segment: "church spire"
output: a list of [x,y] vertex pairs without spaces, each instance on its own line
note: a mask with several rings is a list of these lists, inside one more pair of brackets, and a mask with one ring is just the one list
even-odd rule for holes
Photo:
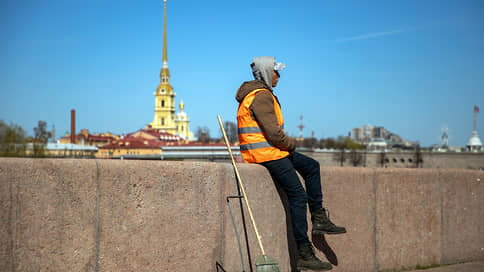
[[163,6],[164,10],[163,19],[163,44],[162,63],[162,69],[159,77],[163,77],[163,75],[169,76],[168,64],[167,49],[167,21],[166,16],[167,18],[166,4],[166,0],[163,0]]

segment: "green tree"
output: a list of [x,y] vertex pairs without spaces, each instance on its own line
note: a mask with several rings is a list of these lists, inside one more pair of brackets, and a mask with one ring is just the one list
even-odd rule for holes
[[415,149],[414,158],[414,167],[417,168],[423,167],[423,157],[420,145],[418,144]]
[[362,164],[363,160],[363,156],[361,152],[360,151],[355,149],[351,149],[350,153],[349,154],[349,158],[353,166],[357,166],[361,164]]
[[206,143],[210,142],[210,130],[205,126],[203,127],[197,127],[195,134],[198,139],[198,141],[203,142],[201,143]]
[[12,123],[8,125],[0,119],[0,156],[5,156],[16,157],[25,156],[26,146],[27,142],[27,138],[25,132],[22,127],[19,126]]
[[44,157],[46,156],[45,149],[47,143],[50,137],[51,138],[52,137],[51,132],[47,131],[46,126],[47,128],[47,123],[44,121],[38,121],[38,126],[34,128],[34,134],[33,145],[34,157]]
[[323,140],[320,140],[320,148],[336,149],[340,149],[361,150],[366,148],[362,145],[354,141],[349,137],[338,136],[336,140],[332,138],[328,138]]
[[384,167],[387,159],[385,151],[382,150],[379,155],[379,160],[381,168],[382,167]]
[[325,139],[320,141],[320,147],[330,149],[335,149],[336,147],[336,141],[332,138],[327,138]]
[[349,158],[353,166],[356,166],[361,165],[364,159],[363,156],[361,152],[364,148],[364,146],[354,141],[349,137],[345,137],[342,141],[341,145],[342,145],[343,149],[348,149],[350,150],[349,154]]
[[310,148],[312,149],[316,147],[317,147],[317,139],[313,137],[309,138],[304,138],[303,141],[302,146],[306,148]]
[[[345,162],[348,158],[353,166],[357,166],[361,164],[365,161],[365,159],[361,151],[361,150],[365,149],[365,146],[352,140],[350,137],[338,136],[336,140],[332,138],[328,138],[320,141],[320,147],[339,150],[340,151],[333,154],[333,160],[337,161],[342,167]],[[344,151],[349,149],[349,152]]]
[[228,139],[230,143],[234,143],[238,141],[238,136],[237,127],[235,123],[230,121],[225,121],[224,124],[224,128],[226,132],[227,136]]
[[340,149],[339,151],[334,153],[333,156],[333,160],[339,162],[341,167],[342,165],[343,167],[345,160],[346,162],[347,157],[344,149]]
[[355,150],[360,150],[364,149],[364,146],[359,143],[358,143],[354,141],[349,137],[345,137],[343,141],[346,149]]

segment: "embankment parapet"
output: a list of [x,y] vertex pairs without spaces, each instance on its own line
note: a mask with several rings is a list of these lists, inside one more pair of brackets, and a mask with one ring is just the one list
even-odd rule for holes
[[[241,271],[240,258],[233,225],[226,204],[226,196],[237,194],[231,164],[199,162],[82,160],[68,159],[14,159],[0,158],[0,255],[0,271],[215,271],[215,262],[222,263],[226,271]],[[349,233],[343,235],[312,237],[320,257],[338,265],[332,271],[381,271],[422,265],[451,263],[484,259],[484,188],[482,171],[446,169],[419,169],[322,167],[322,182],[325,206],[330,210],[331,219],[338,224],[345,225]],[[295,257],[286,215],[284,195],[279,193],[267,171],[262,166],[241,164],[239,168],[262,238],[266,252],[279,261],[282,271],[289,271]],[[260,254],[254,234],[246,214],[252,260]],[[231,200],[238,231],[242,233],[238,201]],[[246,271],[248,262],[244,244]]]

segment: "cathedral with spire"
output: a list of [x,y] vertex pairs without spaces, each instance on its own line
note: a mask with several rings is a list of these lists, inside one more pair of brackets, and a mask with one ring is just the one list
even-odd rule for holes
[[193,136],[189,128],[189,116],[184,111],[184,104],[182,100],[179,104],[179,112],[175,114],[175,98],[176,94],[173,90],[173,88],[170,84],[170,73],[168,67],[167,40],[167,21],[166,0],[164,0],[163,3],[164,10],[163,31],[163,42],[162,65],[160,73],[160,82],[154,94],[155,98],[155,104],[153,121],[149,124],[152,129],[159,130],[175,135],[179,136],[186,140],[193,138]]

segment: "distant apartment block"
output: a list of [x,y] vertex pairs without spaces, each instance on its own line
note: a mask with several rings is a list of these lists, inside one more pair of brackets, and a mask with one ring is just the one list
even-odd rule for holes
[[398,147],[405,148],[417,146],[418,142],[412,142],[406,141],[400,136],[387,130],[387,129],[381,126],[364,125],[364,126],[357,128],[352,128],[351,139],[362,144],[366,145],[371,149],[384,149],[394,147]]
[[386,139],[394,135],[391,133],[384,128],[385,127],[377,126],[365,125],[359,128],[354,128],[353,127],[351,136],[352,140],[362,143],[365,143],[370,141],[375,138]]

